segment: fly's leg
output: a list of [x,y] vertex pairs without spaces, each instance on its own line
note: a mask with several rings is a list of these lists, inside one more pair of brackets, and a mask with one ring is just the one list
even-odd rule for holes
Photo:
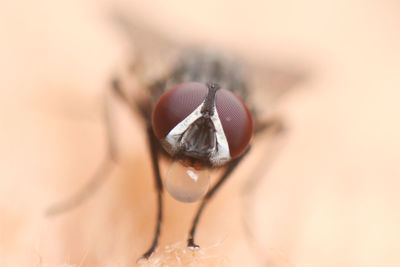
[[[162,198],[163,188],[159,165],[160,145],[156,137],[154,136],[153,131],[151,124],[147,124],[147,136],[150,149],[151,158],[154,175],[154,178],[157,195],[157,218],[154,236],[153,240],[149,248],[138,261],[140,261],[143,259],[147,259],[151,256],[158,244],[158,240],[161,232],[162,214],[162,210],[163,202]],[[124,101],[133,113],[139,113],[145,121],[149,121],[150,116],[151,112],[150,107],[147,101],[143,101],[139,99],[133,99],[133,101],[130,101],[127,95],[123,91],[121,87],[118,79],[114,79],[112,82],[115,93],[116,92],[120,99]]]
[[50,207],[46,211],[46,216],[52,216],[57,215],[73,209],[81,204],[96,192],[109,176],[110,173],[117,162],[117,148],[115,140],[114,126],[111,111],[111,102],[112,97],[118,96],[122,97],[117,87],[113,86],[111,88],[111,95],[106,95],[103,102],[103,117],[106,130],[107,146],[106,155],[94,174],[86,185],[85,185],[77,192],[69,198]]
[[[162,214],[162,210],[163,202],[162,198],[163,188],[159,165],[160,145],[156,137],[154,136],[152,127],[150,123],[147,126],[147,136],[150,149],[151,158],[154,178],[157,195],[157,218],[154,236],[153,240],[149,248],[138,261],[140,261],[143,259],[147,259],[151,256],[158,244],[158,240],[161,232]],[[142,101],[139,99],[134,99],[131,102],[120,86],[118,79],[114,79],[112,83],[115,90],[114,90],[122,100],[126,103],[133,113],[139,113],[145,121],[149,121],[150,116],[151,112],[147,101]]]
[[150,146],[150,150],[153,169],[155,181],[155,185],[157,193],[157,203],[158,208],[156,225],[154,237],[152,243],[150,247],[143,255],[138,261],[142,259],[147,259],[151,256],[158,244],[158,240],[160,235],[161,230],[162,216],[162,202],[163,204],[162,198],[163,188],[160,171],[159,164],[160,146],[156,138],[153,133],[151,125],[148,125],[147,130],[148,141]]
[[262,266],[266,266],[265,252],[257,242],[258,239],[250,223],[252,220],[252,207],[250,198],[258,187],[269,167],[271,166],[283,144],[283,139],[282,138],[285,134],[285,129],[281,120],[277,119],[271,119],[258,124],[259,126],[254,129],[256,134],[262,133],[266,135],[261,136],[271,141],[268,142],[269,147],[265,152],[261,161],[257,163],[257,166],[244,185],[242,189],[241,194],[243,199],[242,203],[243,215],[243,225],[247,239],[253,251],[259,260]]
[[284,125],[282,121],[278,118],[275,118],[259,122],[255,125],[254,134],[255,132],[255,138],[257,138],[259,134],[265,134],[262,138],[272,140],[268,143],[272,146],[265,154],[262,161],[259,164],[259,166],[263,166],[264,168],[254,168],[258,173],[253,173],[250,177],[246,182],[243,188],[242,193],[244,195],[249,195],[256,187],[263,176],[262,174],[266,172],[265,167],[269,167],[278,151],[277,151],[280,147],[281,143],[277,142],[279,138],[283,136],[286,130]]
[[229,163],[221,177],[219,178],[217,182],[208,192],[203,199],[194,219],[192,225],[192,227],[189,233],[189,237],[187,242],[187,246],[192,249],[197,249],[200,247],[194,242],[194,238],[196,230],[198,225],[199,219],[203,211],[204,207],[208,204],[210,200],[221,186],[230,176],[235,169],[244,157],[249,151],[251,147],[249,147],[244,154],[239,157],[240,158],[235,159]]

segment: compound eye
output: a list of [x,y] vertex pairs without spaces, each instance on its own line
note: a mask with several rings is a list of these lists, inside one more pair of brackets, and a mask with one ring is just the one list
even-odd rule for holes
[[195,110],[205,99],[207,92],[207,88],[205,84],[196,82],[184,82],[169,89],[159,98],[154,107],[152,117],[152,124],[154,133],[157,138],[162,139],[179,123]]
[[252,116],[244,102],[230,91],[223,89],[219,89],[216,95],[216,107],[229,147],[231,158],[236,158],[243,154],[249,145],[253,132],[253,120]]

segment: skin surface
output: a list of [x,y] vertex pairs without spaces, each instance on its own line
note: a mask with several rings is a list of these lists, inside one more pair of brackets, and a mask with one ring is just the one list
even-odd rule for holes
[[[288,60],[310,68],[310,78],[301,88],[281,101],[280,114],[284,114],[288,127],[288,134],[268,173],[256,163],[262,159],[269,144],[267,138],[260,138],[251,153],[206,209],[197,232],[197,241],[203,248],[195,254],[186,251],[184,242],[197,204],[180,204],[166,194],[160,247],[151,264],[176,264],[177,258],[186,264],[234,266],[350,266],[354,267],[399,266],[400,212],[399,181],[400,127],[398,122],[400,91],[400,64],[399,5],[397,1],[357,0],[321,1],[217,1],[202,1],[197,4],[175,0],[171,1],[133,1],[122,5],[132,9],[139,18],[181,39],[210,41],[246,54],[249,58],[277,62]],[[0,266],[134,266],[136,259],[149,247],[154,230],[156,201],[145,134],[138,117],[132,117],[128,110],[114,101],[120,162],[102,188],[87,202],[70,212],[51,219],[43,217],[44,211],[50,204],[66,198],[83,186],[104,157],[106,144],[101,116],[101,101],[115,66],[124,60],[126,44],[112,28],[105,18],[112,1],[18,1],[6,1],[0,10],[0,171]],[[250,197],[243,199],[240,193],[246,177],[254,175],[255,169],[264,176]],[[257,235],[252,240],[243,226],[244,217]],[[164,164],[162,169],[164,174],[169,167]],[[241,209],[246,202],[251,209]]]

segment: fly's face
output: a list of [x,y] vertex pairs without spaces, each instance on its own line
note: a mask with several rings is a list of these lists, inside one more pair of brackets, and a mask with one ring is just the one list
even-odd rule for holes
[[249,144],[253,131],[253,119],[246,105],[236,96],[231,92],[212,83],[207,84],[196,82],[186,82],[175,86],[164,93],[159,99],[154,107],[152,117],[152,123],[155,136],[160,140],[165,150],[172,156],[186,162],[193,162],[197,166],[214,167],[223,165],[233,159],[238,157],[245,151]]
[[249,145],[253,132],[253,119],[251,114],[243,101],[230,91],[219,87],[216,83],[183,82],[165,91],[155,104],[152,115],[152,125],[154,134],[159,140],[163,147],[173,159],[180,162],[181,166],[177,163],[173,164],[166,178],[166,186],[171,195],[180,201],[189,202],[196,201],[206,193],[209,185],[208,169],[222,166],[242,155]]

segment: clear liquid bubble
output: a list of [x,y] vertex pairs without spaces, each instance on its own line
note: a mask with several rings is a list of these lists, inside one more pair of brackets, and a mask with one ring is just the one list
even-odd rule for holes
[[209,171],[207,168],[200,170],[194,168],[189,166],[185,166],[178,162],[174,161],[168,171],[166,178],[165,183],[167,190],[171,195],[175,199],[182,202],[194,202],[200,199],[207,193],[210,183],[210,178]]

